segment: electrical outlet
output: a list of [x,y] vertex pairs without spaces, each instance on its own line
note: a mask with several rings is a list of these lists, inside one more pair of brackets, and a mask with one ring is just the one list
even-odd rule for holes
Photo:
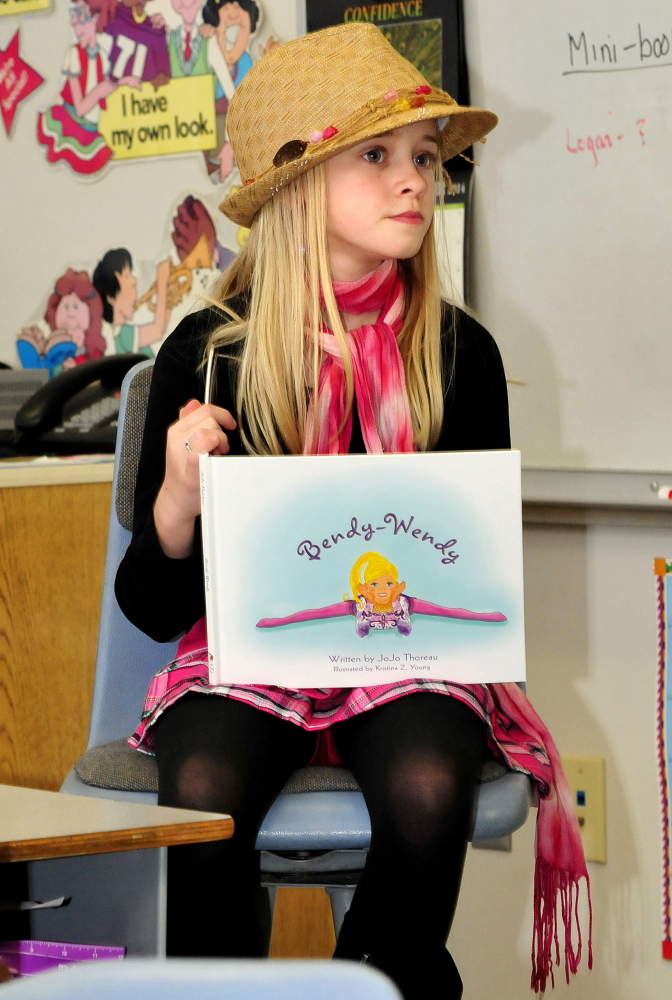
[[606,863],[607,859],[606,834],[606,766],[604,758],[578,755],[562,755],[562,761],[572,795],[578,819],[586,861]]

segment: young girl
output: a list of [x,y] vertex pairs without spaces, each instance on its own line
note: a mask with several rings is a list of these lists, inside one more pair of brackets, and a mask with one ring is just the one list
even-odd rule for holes
[[[542,797],[538,830],[533,987],[542,989],[551,974],[557,892],[563,893],[567,973],[579,963],[571,938],[578,881],[586,872],[571,801],[557,795],[559,759],[543,725],[516,685],[464,685],[421,679],[367,688],[314,690],[207,684],[198,469],[198,453],[264,455],[508,448],[510,444],[505,376],[493,339],[473,319],[441,302],[431,222],[443,162],[483,137],[497,122],[489,111],[460,107],[393,50],[375,26],[358,23],[326,29],[278,47],[249,70],[231,102],[227,127],[244,184],[223,201],[222,211],[251,232],[244,248],[222,277],[216,293],[222,307],[193,314],[168,338],[155,363],[137,485],[133,538],[116,580],[119,603],[132,622],[158,641],[185,632],[175,661],[154,678],[133,744],[157,755],[160,803],[232,813],[236,826],[231,841],[172,849],[169,866],[168,945],[169,954],[251,956],[264,953],[258,855],[253,848],[261,820],[293,770],[316,760],[345,763],[360,783],[370,813],[373,835],[367,863],[338,939],[335,957],[371,962],[393,978],[406,1000],[461,997],[462,982],[445,944],[455,910],[476,792],[484,757],[492,754],[535,777]],[[204,405],[204,358],[217,351],[216,405]]]

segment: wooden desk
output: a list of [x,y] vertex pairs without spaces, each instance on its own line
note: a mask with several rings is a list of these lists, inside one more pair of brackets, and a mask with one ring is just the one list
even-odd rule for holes
[[0,862],[37,860],[224,839],[232,837],[234,823],[231,817],[227,815],[36,790],[0,784]]

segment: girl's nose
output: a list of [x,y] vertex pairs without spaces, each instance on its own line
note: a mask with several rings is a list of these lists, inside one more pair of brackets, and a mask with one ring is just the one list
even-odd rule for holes
[[410,163],[405,163],[400,173],[401,193],[419,195],[426,191],[427,179],[411,159]]

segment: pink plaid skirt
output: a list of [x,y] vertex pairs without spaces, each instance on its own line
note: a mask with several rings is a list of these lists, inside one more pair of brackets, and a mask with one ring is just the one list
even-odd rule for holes
[[296,689],[259,685],[210,685],[208,678],[208,658],[206,620],[202,617],[179,642],[176,658],[153,677],[149,685],[138,727],[128,741],[130,745],[146,753],[153,753],[152,726],[166,709],[189,691],[232,698],[317,733],[317,746],[310,764],[342,764],[329,730],[332,725],[406,695],[419,691],[445,694],[459,699],[477,713],[487,726],[490,746],[495,757],[502,760],[512,769],[531,774],[537,779],[542,795],[546,789],[548,778],[548,760],[544,747],[530,742],[525,733],[512,729],[511,720],[504,718],[497,708],[488,685],[465,685],[440,680],[410,679],[366,688]]

